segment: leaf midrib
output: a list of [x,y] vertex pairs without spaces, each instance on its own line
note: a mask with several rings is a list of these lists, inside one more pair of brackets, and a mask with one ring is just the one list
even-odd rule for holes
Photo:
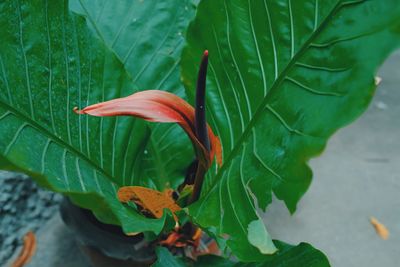
[[[101,32],[97,25],[88,11],[86,7],[83,3],[82,0],[79,0],[79,2],[82,7],[84,11],[87,15],[87,19],[88,18],[90,22],[93,26],[96,32],[100,38],[103,43],[106,44],[104,37]],[[77,14],[74,12],[77,16],[78,15],[80,14]],[[106,4],[105,2],[104,6]]]
[[241,147],[250,134],[254,126],[258,120],[261,116],[270,99],[271,95],[277,90],[285,79],[287,74],[295,64],[298,58],[304,54],[307,50],[314,39],[323,30],[325,25],[329,22],[337,10],[344,6],[348,4],[356,4],[364,2],[365,0],[343,2],[340,0],[331,11],[323,20],[318,27],[311,35],[301,48],[293,57],[274,82],[255,112],[238,141],[236,143],[234,147],[215,177],[213,184],[209,188],[206,194],[210,192],[223,176],[222,175]]
[[40,132],[45,135],[54,142],[63,147],[67,149],[78,157],[87,162],[95,169],[102,174],[108,178],[110,182],[115,183],[115,179],[103,169],[98,166],[89,158],[70,144],[59,138],[55,135],[42,126],[34,120],[28,117],[24,114],[3,101],[0,101],[0,106],[2,106],[16,116],[20,118],[27,123]]

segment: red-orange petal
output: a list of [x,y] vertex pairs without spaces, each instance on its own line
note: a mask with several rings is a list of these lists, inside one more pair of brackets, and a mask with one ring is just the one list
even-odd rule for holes
[[215,136],[210,127],[208,125],[208,130],[211,143],[211,150],[209,153],[196,137],[194,124],[195,116],[195,111],[193,107],[180,97],[168,92],[157,90],[148,90],[135,93],[129,96],[108,101],[96,104],[86,107],[81,110],[74,108],[74,111],[79,114],[88,114],[94,116],[119,116],[128,115],[137,117],[152,122],[161,122],[168,123],[173,122],[177,123],[183,128],[190,138],[196,150],[197,155],[200,159],[208,168],[216,155],[218,165],[222,165],[221,148],[219,138]]

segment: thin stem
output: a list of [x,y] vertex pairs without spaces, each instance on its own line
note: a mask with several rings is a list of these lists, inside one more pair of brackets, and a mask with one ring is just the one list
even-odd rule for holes
[[184,189],[185,185],[193,185],[195,180],[195,174],[196,174],[199,163],[199,162],[196,158],[189,166],[186,171],[186,173],[185,178],[183,182],[178,188],[178,192],[180,192]]
[[203,183],[205,174],[207,171],[207,169],[203,164],[199,163],[197,168],[195,178],[193,190],[191,197],[189,198],[188,205],[189,205],[198,200],[200,196],[201,190]]

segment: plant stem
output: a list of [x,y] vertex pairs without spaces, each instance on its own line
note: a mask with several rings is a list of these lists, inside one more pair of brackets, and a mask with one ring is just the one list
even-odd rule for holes
[[193,190],[192,194],[188,201],[188,205],[189,205],[198,200],[200,196],[202,185],[204,180],[204,176],[207,170],[203,164],[199,163],[197,167],[196,173]]
[[199,162],[196,158],[189,166],[186,171],[185,179],[184,180],[182,184],[178,186],[178,192],[180,192],[184,189],[185,185],[192,185],[194,184],[195,176],[199,163]]

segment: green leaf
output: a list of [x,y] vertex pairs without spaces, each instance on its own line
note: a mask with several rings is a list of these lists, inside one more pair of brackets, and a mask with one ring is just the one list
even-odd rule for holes
[[330,266],[328,259],[322,252],[316,249],[309,244],[305,243],[301,243],[297,246],[293,246],[279,241],[274,241],[280,252],[268,257],[260,263],[235,263],[225,258],[214,256],[204,256],[200,257],[194,266],[199,267],[213,266],[216,267],[262,267],[266,266],[271,267],[326,267]]
[[185,266],[206,267],[210,266],[217,267],[262,267],[266,266],[271,267],[329,267],[330,265],[326,256],[320,251],[306,243],[301,243],[297,246],[293,246],[279,241],[274,241],[280,252],[268,257],[261,262],[257,263],[242,263],[234,262],[229,259],[212,255],[200,256],[196,262],[184,262],[179,258],[172,255],[166,248],[160,247],[156,249],[157,256],[158,258],[156,262],[153,266],[157,267],[166,266]]
[[187,0],[136,1],[128,0],[121,0],[116,3],[103,0],[96,1],[82,0],[72,0],[70,4],[71,9],[87,17],[89,24],[101,39],[117,54],[139,88],[162,89],[184,96],[184,89],[180,82],[179,71],[180,54],[184,45],[184,37],[187,26],[194,15],[197,1]]
[[10,168],[28,173],[42,185],[52,190],[63,193],[71,198],[74,203],[94,211],[95,215],[103,222],[122,225],[126,232],[152,231],[161,232],[166,216],[159,220],[148,219],[140,215],[132,208],[123,205],[117,200],[116,193],[117,188],[122,185],[140,183],[134,173],[138,168],[138,155],[142,154],[149,132],[144,122],[125,117],[111,118],[99,118],[78,116],[71,111],[75,105],[79,107],[131,94],[137,90],[121,62],[103,43],[92,35],[84,18],[68,11],[68,2],[63,0],[45,1],[26,1],[16,0],[0,3],[0,33],[2,37],[0,50],[0,168]]
[[182,260],[172,255],[167,248],[163,247],[157,247],[156,250],[157,257],[157,261],[151,266],[154,267],[183,267],[187,266]]
[[216,133],[221,137],[224,154],[224,164],[217,174],[210,172],[204,185],[202,199],[190,207],[190,213],[202,227],[215,227],[217,234],[228,236],[227,244],[239,259],[246,261],[262,260],[267,252],[272,253],[275,249],[263,250],[259,245],[271,238],[265,230],[260,231],[260,241],[255,242],[250,225],[259,219],[257,208],[265,209],[270,202],[272,193],[285,202],[290,211],[294,212],[298,201],[310,185],[312,173],[306,162],[322,152],[330,136],[338,129],[353,121],[365,110],[375,90],[374,74],[381,63],[400,43],[400,6],[396,0],[381,1],[297,0],[264,1],[248,0],[205,0],[200,3],[194,22],[190,25],[187,36],[187,46],[184,50],[182,62],[182,77],[189,96],[193,99],[196,78],[195,74],[198,58],[205,49],[209,49],[208,108],[208,119]]
[[[131,76],[134,82],[141,90],[154,89],[165,90],[176,94],[185,97],[184,88],[180,81],[179,72],[179,65],[181,53],[184,43],[184,37],[187,26],[194,15],[197,1],[185,0],[175,0],[141,1],[123,0],[117,3],[104,0],[95,1],[81,0],[72,0],[70,5],[73,10],[82,14],[88,18],[88,24],[93,30],[118,56]],[[187,167],[194,158],[192,147],[181,128],[173,124],[149,124],[152,132],[145,149],[146,153],[141,155],[142,160],[137,175],[141,181],[149,181],[144,185],[161,189],[168,187],[175,187],[181,183]]]

